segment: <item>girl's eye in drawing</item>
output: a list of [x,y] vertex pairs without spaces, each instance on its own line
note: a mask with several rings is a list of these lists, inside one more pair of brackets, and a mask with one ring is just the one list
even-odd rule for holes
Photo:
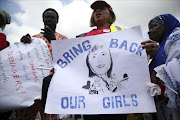
[[91,57],[93,58],[97,57],[95,56],[95,55]]
[[103,56],[107,54],[103,53],[102,53]]

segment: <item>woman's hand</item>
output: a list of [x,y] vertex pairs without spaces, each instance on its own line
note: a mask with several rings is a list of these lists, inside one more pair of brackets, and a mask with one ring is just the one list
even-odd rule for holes
[[40,30],[44,31],[45,32],[41,32],[46,39],[51,43],[51,40],[56,40],[55,33],[53,30],[51,30],[49,26],[45,26],[45,28]]
[[149,91],[151,96],[160,95],[161,95],[161,91],[163,93],[161,90],[161,89],[158,84],[158,82],[159,84],[161,80],[157,77],[156,76],[157,73],[154,69],[153,72],[151,74],[151,82],[153,83],[148,82],[150,83],[147,83],[148,87],[148,91]]
[[152,58],[156,55],[156,54],[159,48],[159,46],[156,41],[148,40],[146,41],[141,42],[142,46],[143,44],[142,48],[146,49],[147,54],[149,54],[151,59]]
[[30,44],[32,42],[31,37],[29,34],[24,35],[21,39],[21,42],[25,43],[29,43]]
[[50,71],[50,75],[54,75],[54,69],[53,67]]
[[157,73],[154,69],[151,74],[151,82],[157,84],[159,83],[160,79],[157,77],[156,76]]

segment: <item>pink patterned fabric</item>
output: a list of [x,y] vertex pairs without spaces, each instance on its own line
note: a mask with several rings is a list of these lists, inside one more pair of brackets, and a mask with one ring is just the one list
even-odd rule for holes
[[[46,43],[48,47],[52,57],[52,51],[51,44],[45,37],[44,38],[42,33],[41,33],[38,34],[33,36],[34,37],[38,38],[42,38]],[[56,38],[56,40],[69,39],[65,36],[61,35],[61,34],[56,32],[55,34]]]

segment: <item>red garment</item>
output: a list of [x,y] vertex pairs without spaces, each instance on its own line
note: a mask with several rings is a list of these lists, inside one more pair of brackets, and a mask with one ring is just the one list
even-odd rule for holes
[[160,86],[161,92],[160,99],[163,100],[164,99],[164,95],[165,89],[163,85],[159,83],[158,84],[159,88]]
[[97,29],[94,29],[86,34],[85,36],[89,36],[101,34],[106,33],[112,32],[111,31],[110,27],[106,27],[108,28],[102,28],[101,30]]
[[0,51],[9,46],[7,46],[6,35],[2,33],[0,33],[0,34]]

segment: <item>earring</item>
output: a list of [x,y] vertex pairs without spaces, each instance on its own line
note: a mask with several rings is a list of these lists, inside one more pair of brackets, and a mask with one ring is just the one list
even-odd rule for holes
[[112,17],[110,17],[109,20],[110,23],[112,23]]
[[112,18],[112,17],[110,17],[109,19],[111,22]]

